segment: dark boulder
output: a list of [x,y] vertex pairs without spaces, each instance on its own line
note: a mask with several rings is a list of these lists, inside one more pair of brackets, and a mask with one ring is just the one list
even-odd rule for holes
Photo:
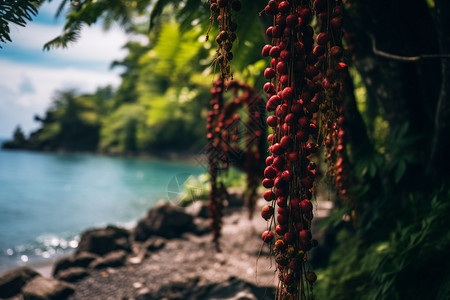
[[88,272],[86,268],[80,267],[72,267],[61,271],[57,274],[55,278],[63,281],[70,282],[74,282],[78,280],[83,278],[88,275]]
[[67,283],[54,279],[40,276],[36,276],[23,287],[22,291],[24,300],[60,300],[67,299],[70,295],[74,293],[74,287]]
[[96,269],[100,269],[110,267],[117,267],[125,265],[127,253],[123,250],[119,250],[117,251],[113,251],[102,257],[100,257],[90,263],[89,267],[92,268]]
[[209,218],[209,209],[208,202],[206,201],[196,201],[186,207],[186,212],[191,215],[195,218]]
[[193,222],[193,217],[181,208],[172,204],[166,203],[149,210],[148,215],[139,221],[134,232],[134,238],[138,241],[144,241],[154,235],[170,238],[178,237],[185,232],[190,232],[195,230],[195,226]]
[[55,276],[60,272],[67,269],[75,267],[80,267],[84,268],[88,267],[90,263],[99,257],[98,255],[92,253],[86,252],[81,252],[75,256],[65,257],[59,259],[55,262],[53,272],[53,276]]
[[23,286],[29,281],[40,274],[28,267],[22,267],[20,268],[14,269],[6,272],[0,276],[0,298],[9,298],[19,294]]
[[156,236],[149,238],[144,244],[145,250],[152,252],[157,251],[161,249],[165,246],[166,242],[166,239],[161,237]]
[[113,226],[109,226],[102,229],[94,229],[86,231],[82,234],[80,242],[77,249],[76,254],[80,254],[82,252],[88,252],[100,255],[104,255],[110,252],[118,250],[123,250],[127,252],[131,252],[131,247],[129,239],[130,234],[128,230],[120,228]]

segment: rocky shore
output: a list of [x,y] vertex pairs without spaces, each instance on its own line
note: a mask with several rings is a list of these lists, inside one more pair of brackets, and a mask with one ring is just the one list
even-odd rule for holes
[[[77,251],[71,256],[60,259],[53,265],[53,276],[49,279],[26,267],[6,272],[0,278],[0,299],[141,299],[273,299],[276,280],[273,262],[269,259],[267,246],[263,247],[259,236],[267,225],[257,212],[251,221],[242,205],[240,193],[231,193],[231,200],[225,211],[221,242],[221,251],[217,252],[211,241],[207,205],[199,201],[185,209],[168,203],[160,205],[150,210],[145,218],[141,219],[135,228],[131,230],[110,226],[103,228],[89,230],[83,233]],[[258,206],[265,205],[262,199]]]

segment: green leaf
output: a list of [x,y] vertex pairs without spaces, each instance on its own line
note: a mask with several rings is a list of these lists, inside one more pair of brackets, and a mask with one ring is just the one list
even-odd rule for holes
[[395,174],[395,182],[398,183],[401,179],[405,173],[407,166],[405,161],[403,160],[401,160],[397,166],[397,168]]

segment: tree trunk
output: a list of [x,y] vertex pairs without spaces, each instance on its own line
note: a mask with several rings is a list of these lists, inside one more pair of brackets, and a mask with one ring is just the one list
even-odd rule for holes
[[[450,57],[444,57],[440,59],[441,65],[442,78],[438,102],[436,107],[435,120],[435,128],[433,138],[431,154],[427,172],[436,180],[441,175],[447,174],[450,167],[450,161],[448,158],[447,153],[450,148]],[[440,53],[443,55],[450,55],[450,2],[447,0],[435,0],[436,14],[436,27],[438,32]]]

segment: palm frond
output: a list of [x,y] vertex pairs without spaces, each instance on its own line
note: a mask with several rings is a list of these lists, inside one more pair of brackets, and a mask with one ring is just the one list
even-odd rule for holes
[[77,23],[72,26],[72,28],[68,29],[65,31],[60,35],[43,45],[43,50],[49,51],[53,48],[67,48],[69,44],[70,43],[74,42],[80,37],[80,33],[82,28],[82,24],[81,23]]
[[43,0],[34,1],[28,0],[0,0],[0,42],[4,43],[12,41],[10,35],[9,22],[21,26],[25,26],[27,21],[31,21],[33,16],[37,15],[37,7]]

